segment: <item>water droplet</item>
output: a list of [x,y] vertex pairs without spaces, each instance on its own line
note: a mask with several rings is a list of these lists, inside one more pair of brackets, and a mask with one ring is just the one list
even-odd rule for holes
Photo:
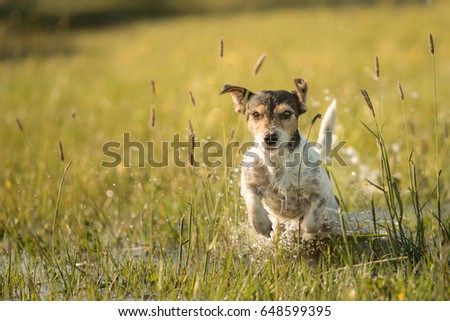
[[395,153],[398,153],[400,150],[400,145],[398,143],[394,143],[391,148],[393,149],[391,150]]

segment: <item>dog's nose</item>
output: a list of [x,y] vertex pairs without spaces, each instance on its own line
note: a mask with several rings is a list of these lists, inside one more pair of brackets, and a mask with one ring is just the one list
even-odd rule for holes
[[278,140],[278,134],[276,133],[268,133],[264,138],[264,142],[269,146],[275,146],[277,144]]

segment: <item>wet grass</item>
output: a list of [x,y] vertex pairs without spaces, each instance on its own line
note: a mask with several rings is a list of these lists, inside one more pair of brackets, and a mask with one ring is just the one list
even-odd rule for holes
[[[445,55],[450,45],[446,40],[450,7],[440,2],[432,6],[312,7],[209,16],[205,15],[146,20],[101,29],[49,31],[17,29],[15,16],[0,22],[1,63],[0,94],[1,109],[0,138],[2,148],[0,186],[0,299],[5,300],[123,300],[127,299],[172,300],[449,300],[449,173],[444,161],[449,157],[448,118],[450,60]],[[227,150],[233,167],[193,166],[188,145],[213,141],[223,144],[249,141],[243,121],[235,112],[228,98],[217,96],[224,82],[255,89],[292,88],[291,78],[301,76],[309,82],[309,112],[300,120],[300,128],[307,128],[313,116],[324,111],[332,97],[338,99],[337,139],[348,141],[341,152],[348,166],[330,166],[347,212],[369,211],[388,218],[379,229],[388,232],[382,239],[376,234],[332,240],[310,247],[292,240],[289,244],[261,240],[249,230],[239,190],[239,149]],[[172,142],[177,134],[187,145],[179,150],[183,168],[172,162],[177,152],[168,144],[169,166],[139,168],[139,146],[130,147],[130,159],[122,158],[119,166],[107,168],[100,163],[113,160],[101,151],[107,141],[123,141],[126,132],[133,142],[155,141],[155,161],[163,160],[163,142]],[[429,55],[428,32],[434,32],[435,54]],[[359,89],[365,88],[375,111],[373,115]],[[263,53],[267,55],[257,74],[253,72],[257,60]],[[195,149],[194,160],[201,162],[203,151]],[[379,57],[379,78],[373,62],[375,55]],[[397,81],[401,81],[403,97],[399,97]],[[218,51],[223,37],[223,55]],[[316,137],[318,128],[313,128],[311,137]]]

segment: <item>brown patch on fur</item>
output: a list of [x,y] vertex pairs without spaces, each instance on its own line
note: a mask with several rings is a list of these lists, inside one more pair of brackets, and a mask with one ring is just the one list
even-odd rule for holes
[[254,137],[259,132],[269,132],[271,129],[271,120],[270,113],[267,106],[262,105],[258,105],[246,112],[247,122],[247,126],[250,132]]
[[247,125],[250,132],[254,137],[259,133],[265,134],[273,132],[275,128],[281,128],[287,132],[289,136],[293,136],[297,130],[298,124],[298,117],[294,108],[286,104],[280,104],[275,107],[271,113],[270,109],[266,105],[258,105],[254,107],[246,112],[247,121]]
[[275,115],[276,113],[275,121],[275,125],[280,127],[284,129],[289,135],[289,136],[293,136],[296,131],[297,131],[298,127],[298,115],[297,117],[296,112],[291,106],[284,104],[280,105],[278,105],[275,109]]

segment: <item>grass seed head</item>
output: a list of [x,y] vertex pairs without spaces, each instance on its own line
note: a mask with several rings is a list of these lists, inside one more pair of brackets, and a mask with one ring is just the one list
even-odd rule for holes
[[21,122],[19,118],[16,118],[16,122],[18,126],[20,131],[23,132],[24,132],[24,129]]
[[189,91],[189,95],[191,100],[191,102],[194,108],[195,106],[196,108],[196,103],[193,95],[191,91]]
[[375,68],[375,72],[377,80],[379,79],[380,75],[379,60],[378,56],[375,56],[374,60]]
[[60,158],[61,162],[64,162],[65,156],[64,158],[64,153],[63,146],[61,140],[59,140],[59,150]]
[[155,127],[155,123],[156,117],[155,109],[152,105],[151,112],[151,128],[154,128]]
[[153,95],[156,96],[156,90],[155,81],[153,80],[151,80],[151,86]]
[[224,52],[224,44],[223,37],[220,38],[219,49],[219,57],[222,58],[223,58]]
[[319,113],[317,114],[313,117],[311,122],[311,126],[315,124],[316,121],[322,117],[323,116]]
[[374,108],[369,95],[368,93],[365,89],[361,89],[361,92],[363,96],[365,99],[366,103],[370,110],[373,116],[374,118],[375,116]]
[[259,71],[261,67],[264,62],[266,57],[266,53],[263,53],[258,59],[256,63],[253,71],[253,75],[256,75]]
[[434,55],[435,49],[433,36],[431,32],[429,34],[429,47],[430,53],[433,57]]
[[402,87],[400,81],[398,81],[397,86],[400,97],[403,102],[404,100],[404,95]]

